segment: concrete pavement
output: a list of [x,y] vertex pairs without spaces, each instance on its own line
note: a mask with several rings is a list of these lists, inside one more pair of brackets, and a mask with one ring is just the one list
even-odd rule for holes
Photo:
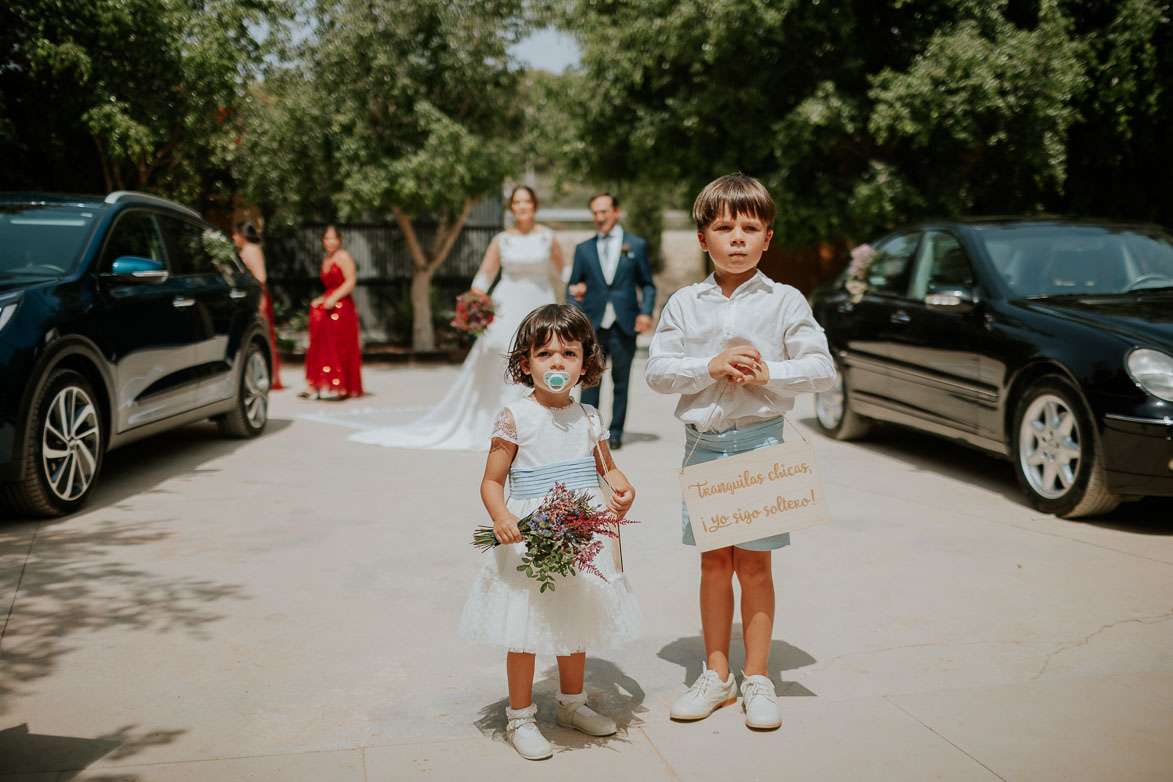
[[[503,654],[463,644],[454,633],[466,591],[482,557],[467,541],[483,514],[477,493],[484,455],[386,449],[349,443],[346,428],[307,415],[354,423],[385,408],[429,404],[456,374],[456,367],[366,368],[371,397],[339,403],[299,401],[290,390],[273,395],[271,428],[257,441],[224,441],[212,425],[194,425],[109,454],[101,486],[86,513],[52,522],[9,521],[0,526],[0,587],[6,619],[0,641],[0,780],[368,780],[461,779],[820,780],[1170,780],[1173,767],[1173,503],[1152,501],[1126,506],[1108,519],[1080,523],[1043,516],[1023,506],[1008,465],[926,437],[894,430],[857,445],[814,438],[834,523],[794,534],[794,545],[773,558],[779,605],[770,671],[783,701],[784,726],[774,733],[750,733],[733,707],[693,725],[668,721],[668,707],[698,673],[703,655],[696,604],[697,556],[678,543],[679,501],[675,473],[683,440],[669,401],[635,382],[625,448],[616,455],[639,494],[623,537],[626,566],[648,621],[643,639],[620,650],[589,654],[586,686],[597,706],[624,726],[617,736],[599,741],[554,726],[555,660],[539,656],[536,692],[541,726],[556,750],[549,762],[524,762],[503,742],[505,687]],[[810,398],[801,401],[794,420],[812,431]],[[284,379],[296,390],[297,366]]]

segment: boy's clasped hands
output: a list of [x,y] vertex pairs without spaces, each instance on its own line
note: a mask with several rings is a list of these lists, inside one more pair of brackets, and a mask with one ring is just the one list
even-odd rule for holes
[[759,351],[750,344],[730,346],[709,361],[708,370],[711,377],[719,380],[723,378],[730,382],[740,385],[765,385],[770,379],[769,370]]

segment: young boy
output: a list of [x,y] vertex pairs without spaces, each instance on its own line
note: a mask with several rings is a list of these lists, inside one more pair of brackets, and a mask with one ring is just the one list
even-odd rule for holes
[[[800,291],[771,280],[756,269],[772,237],[776,205],[758,180],[736,173],[711,182],[699,194],[692,209],[701,248],[708,253],[716,270],[707,279],[677,291],[667,302],[652,341],[645,374],[650,387],[660,393],[681,395],[674,414],[685,424],[686,454],[695,446],[689,465],[782,443],[783,419],[777,412],[792,409],[795,395],[830,389],[835,371],[825,337]],[[737,685],[728,665],[734,607],[733,574],[741,587],[741,616],[746,655],[741,688],[746,724],[753,729],[774,729],[781,725],[780,711],[768,668],[775,605],[770,551],[789,545],[788,533],[701,553],[700,609],[706,656],[702,674],[672,708],[671,718],[696,721],[737,700]],[[683,543],[695,546],[686,506],[683,515]]]

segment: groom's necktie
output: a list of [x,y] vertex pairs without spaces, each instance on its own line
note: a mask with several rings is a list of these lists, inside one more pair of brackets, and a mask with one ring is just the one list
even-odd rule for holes
[[[612,261],[613,253],[610,248],[617,237],[609,234],[599,234],[598,249],[601,270],[608,286],[612,285],[617,268],[617,261]],[[604,314],[600,324],[601,329],[609,328],[617,320],[613,305],[608,297]]]

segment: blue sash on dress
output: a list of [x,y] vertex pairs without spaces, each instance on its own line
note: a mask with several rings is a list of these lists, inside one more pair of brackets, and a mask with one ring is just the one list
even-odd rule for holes
[[557,483],[563,483],[569,489],[597,488],[599,484],[594,457],[583,458],[526,468],[512,467],[509,472],[511,499],[526,499],[543,497]]

